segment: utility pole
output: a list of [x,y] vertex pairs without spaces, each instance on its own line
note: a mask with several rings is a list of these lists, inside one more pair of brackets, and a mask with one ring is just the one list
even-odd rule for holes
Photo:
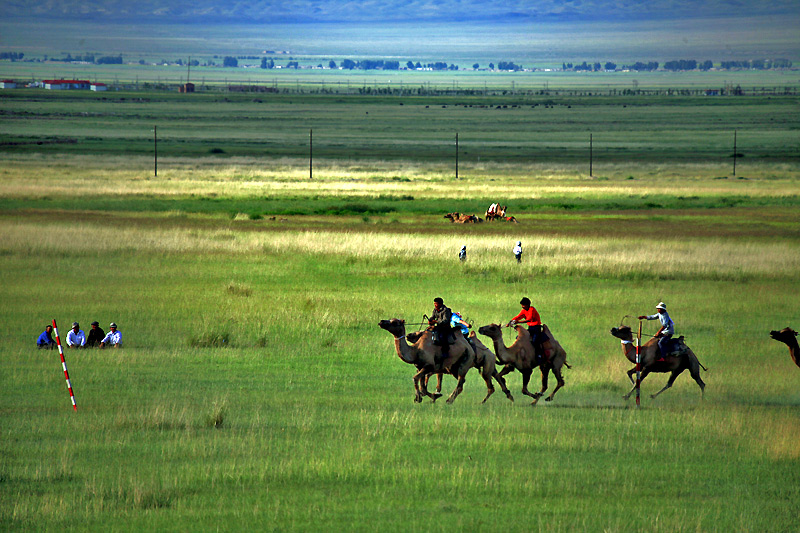
[[457,181],[459,177],[458,174],[458,163],[459,149],[459,145],[458,132],[456,133],[455,142],[455,146],[456,150],[455,155],[455,177]]
[[157,126],[154,126],[154,177],[157,177]]

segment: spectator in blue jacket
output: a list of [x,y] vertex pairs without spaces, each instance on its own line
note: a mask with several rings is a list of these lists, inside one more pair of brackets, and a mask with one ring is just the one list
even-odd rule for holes
[[52,329],[53,329],[51,325],[47,325],[44,330],[39,337],[37,341],[37,347],[40,349],[51,349],[55,348],[56,344],[52,337]]

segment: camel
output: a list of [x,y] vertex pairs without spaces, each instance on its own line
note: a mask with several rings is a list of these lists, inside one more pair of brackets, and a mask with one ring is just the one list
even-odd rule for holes
[[[682,336],[676,339],[678,350],[670,354],[665,361],[656,361],[660,356],[657,336],[651,339],[640,347],[641,375],[639,381],[639,385],[650,372],[661,373],[671,372],[670,378],[665,386],[656,393],[649,396],[653,399],[672,386],[677,377],[685,370],[689,369],[691,376],[697,383],[701,390],[701,398],[704,393],[705,384],[700,375],[700,368],[707,370],[699,361],[696,355],[684,342]],[[628,326],[622,326],[618,328],[611,328],[611,334],[621,340],[623,353],[630,362],[636,364],[636,351],[634,343],[632,329]],[[623,398],[627,400],[636,389],[636,383],[632,376],[637,371],[635,366],[626,373],[634,387]]]
[[484,220],[474,215],[469,215],[456,212],[446,214],[443,218],[448,218],[451,222],[464,224],[469,223],[480,223]]
[[[565,385],[561,371],[563,366],[571,368],[566,362],[566,353],[545,324],[541,327],[548,337],[548,341],[543,344],[545,351],[545,360],[541,363],[536,360],[529,332],[522,325],[516,325],[517,337],[514,343],[509,347],[504,346],[501,326],[496,323],[480,327],[478,332],[489,337],[493,340],[497,360],[507,366],[499,373],[501,377],[517,369],[522,375],[523,379],[522,393],[535,399],[531,405],[535,405],[544,394],[548,386],[548,377],[551,369],[557,380],[557,386],[544,401],[552,401],[556,392]],[[542,376],[542,389],[537,393],[530,393],[527,388],[533,369],[539,366]]]
[[495,209],[488,208],[485,214],[486,221],[491,221],[503,218],[505,217],[505,213],[507,206],[501,206],[494,204],[492,205],[496,205]]
[[456,343],[450,347],[449,357],[437,365],[435,355],[441,354],[441,348],[433,344],[432,331],[425,331],[413,345],[409,345],[406,340],[405,321],[394,318],[390,320],[381,320],[378,325],[392,334],[395,338],[395,346],[397,354],[403,362],[414,365],[418,371],[414,376],[415,396],[415,402],[420,403],[425,395],[434,401],[442,395],[440,393],[432,394],[427,390],[427,377],[432,374],[440,372],[451,374],[458,380],[456,387],[448,398],[446,403],[451,404],[462,391],[468,370],[474,366],[475,353],[459,331],[454,331]]
[[[504,378],[496,371],[496,358],[493,352],[480,341],[473,330],[469,335],[469,341],[474,343],[475,353],[474,367],[479,371],[486,384],[487,390],[487,394],[481,403],[485,403],[488,399],[495,391],[492,382],[492,377],[496,380],[509,400],[514,401],[513,396],[507,386]],[[437,382],[436,393],[441,393],[443,377],[443,372],[437,373]],[[412,342],[416,342],[423,333],[423,331],[412,333],[408,333],[407,338]]]
[[775,340],[785,343],[789,348],[790,355],[795,364],[800,368],[800,349],[797,338],[798,332],[788,327],[778,331],[772,330],[769,335]]

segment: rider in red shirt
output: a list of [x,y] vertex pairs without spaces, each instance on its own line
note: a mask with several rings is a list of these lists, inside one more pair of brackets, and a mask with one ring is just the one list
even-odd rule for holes
[[522,309],[520,313],[509,321],[508,326],[518,323],[523,323],[527,324],[537,360],[541,362],[543,354],[542,344],[547,338],[542,329],[542,323],[538,311],[532,306],[529,298],[523,297],[520,302]]

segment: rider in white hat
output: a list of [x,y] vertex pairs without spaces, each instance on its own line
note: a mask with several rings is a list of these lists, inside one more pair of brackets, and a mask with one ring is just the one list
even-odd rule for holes
[[644,319],[651,320],[659,319],[662,325],[654,336],[659,338],[658,344],[661,354],[661,358],[657,361],[664,361],[668,353],[668,350],[671,344],[671,339],[674,333],[674,323],[667,312],[666,304],[663,302],[659,302],[656,307],[657,313],[650,315],[643,315],[638,317],[640,321]]

